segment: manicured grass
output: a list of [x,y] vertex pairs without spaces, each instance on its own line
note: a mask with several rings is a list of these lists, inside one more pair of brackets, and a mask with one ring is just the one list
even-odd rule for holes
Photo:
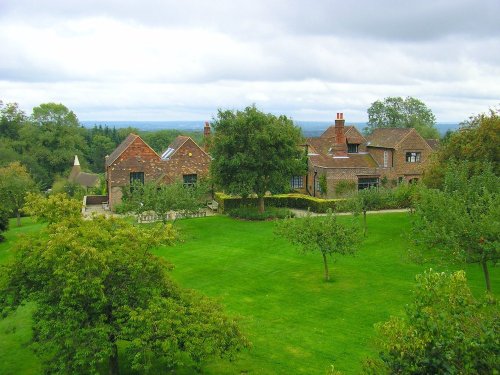
[[[195,289],[207,295],[218,298],[229,314],[239,315],[242,329],[253,344],[251,349],[241,354],[234,362],[216,361],[205,364],[203,374],[324,374],[331,364],[348,374],[359,373],[362,359],[376,354],[373,344],[374,333],[373,324],[386,319],[392,314],[401,314],[410,297],[414,276],[432,265],[411,263],[406,256],[407,242],[406,234],[410,224],[408,214],[377,214],[368,217],[368,236],[355,257],[339,257],[331,266],[331,282],[323,282],[322,260],[319,254],[300,254],[290,245],[273,234],[274,222],[247,222],[219,216],[178,221],[175,225],[182,232],[183,242],[173,247],[156,249],[155,253],[171,261],[175,266],[172,275],[182,286]],[[29,338],[29,305],[0,323],[0,374],[25,374],[38,372],[38,362],[25,346]],[[478,295],[484,292],[484,282],[479,266],[473,265],[466,268],[472,289]],[[5,261],[16,232],[39,230],[39,226],[31,224],[8,233],[8,243],[0,246],[0,262]],[[491,267],[492,289],[498,293],[500,281],[497,269]],[[448,270],[458,268],[433,265],[433,269]],[[183,373],[190,373],[190,369],[184,369]]]
[[[300,254],[283,240],[273,236],[273,222],[243,222],[221,217],[181,221],[177,224],[186,237],[184,243],[171,248],[160,249],[156,253],[172,261],[177,266],[172,275],[182,285],[219,298],[229,313],[240,315],[242,327],[253,344],[253,348],[233,363],[221,362],[209,364],[205,372],[213,374],[251,373],[256,374],[324,374],[331,364],[346,373],[359,373],[361,361],[367,356],[377,354],[372,344],[374,333],[373,324],[386,319],[392,314],[401,314],[409,299],[415,275],[431,266],[411,264],[406,255],[409,220],[408,214],[370,215],[368,223],[368,236],[355,257],[339,257],[331,269],[332,282],[323,282],[322,261],[319,254]],[[474,291],[481,294],[485,288],[479,266],[466,267]],[[492,268],[493,290],[498,290],[499,284],[498,272]],[[444,265],[433,267],[445,271]]]

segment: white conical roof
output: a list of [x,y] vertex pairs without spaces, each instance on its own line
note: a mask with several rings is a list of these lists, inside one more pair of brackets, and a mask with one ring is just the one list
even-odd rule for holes
[[77,155],[75,155],[74,164],[75,166],[79,166],[80,165],[79,160]]

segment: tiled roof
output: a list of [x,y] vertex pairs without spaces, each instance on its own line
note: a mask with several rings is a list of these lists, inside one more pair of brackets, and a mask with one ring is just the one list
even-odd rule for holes
[[346,157],[338,158],[334,158],[330,150],[333,146],[331,142],[324,138],[319,137],[317,138],[307,138],[306,141],[309,147],[308,154],[309,152],[309,158],[313,166],[319,166],[329,168],[376,168],[377,164],[370,154],[350,154]]
[[434,151],[438,149],[440,144],[439,140],[437,139],[426,139],[426,141],[428,144]]
[[[367,142],[366,141],[363,136],[359,133],[355,126],[351,125],[349,125],[344,127],[344,132],[346,136],[347,142],[351,144],[361,144],[365,142]],[[335,130],[335,126],[333,125],[329,127],[328,127],[324,133],[319,137],[325,139],[331,138],[335,138],[336,137]]]
[[86,172],[81,172],[74,178],[74,182],[86,187],[91,187],[95,186],[98,181],[99,177],[97,174],[85,173]]
[[131,133],[127,136],[127,137],[106,159],[106,167],[110,166],[119,157],[139,136],[135,134]]
[[380,129],[375,129],[372,134],[367,137],[367,146],[372,147],[395,148],[397,144],[403,140],[410,132],[415,130],[412,128],[384,128]]
[[349,154],[345,157],[336,158],[330,155],[320,154],[310,155],[309,157],[310,161],[313,166],[329,168],[375,168],[378,166],[377,164],[370,154]]
[[165,160],[169,159],[189,138],[190,140],[190,137],[186,136],[177,136],[168,147],[161,155],[162,159]]
[[356,128],[355,126],[348,126],[346,127],[345,128],[345,136],[346,134],[347,143],[352,144],[361,144],[366,143],[366,140]]

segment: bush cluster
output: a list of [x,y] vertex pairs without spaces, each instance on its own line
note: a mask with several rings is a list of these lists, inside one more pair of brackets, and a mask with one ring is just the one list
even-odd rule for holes
[[368,210],[398,209],[403,208],[410,208],[414,206],[414,202],[418,195],[418,186],[410,184],[401,184],[396,187],[391,189],[389,188],[372,188],[359,191],[352,194],[350,199],[359,199],[363,201],[363,206]]
[[7,230],[9,226],[9,215],[7,211],[5,210],[0,210],[0,242],[1,242],[6,238],[3,236],[3,232],[7,231]]
[[[348,212],[352,210],[352,201],[357,198],[362,198],[366,205],[368,210],[375,210],[405,208],[413,207],[414,201],[418,195],[418,189],[417,185],[405,184],[401,184],[392,189],[386,188],[374,188],[352,193],[349,198],[335,199],[323,199],[301,194],[283,194],[268,196],[264,197],[266,209],[269,207],[276,207],[291,208],[307,210],[318,213],[326,213],[329,209],[336,212]],[[215,194],[215,199],[218,203],[220,212],[228,212],[240,207],[257,207],[258,199],[255,197],[242,198],[228,195],[219,192]]]
[[240,206],[240,207],[232,209],[228,211],[229,216],[242,219],[254,221],[258,221],[278,219],[283,219],[287,217],[295,217],[294,213],[287,209],[274,207],[269,207],[261,214],[256,206]]

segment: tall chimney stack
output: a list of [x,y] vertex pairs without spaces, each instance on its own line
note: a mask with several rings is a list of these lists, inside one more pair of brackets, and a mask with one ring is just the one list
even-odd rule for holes
[[210,144],[211,132],[211,130],[209,122],[205,122],[204,131],[204,149],[207,153],[208,152]]
[[343,118],[343,113],[338,113],[335,122],[335,144],[333,148],[334,152],[334,157],[347,157],[347,146],[344,127],[345,123],[344,116]]

